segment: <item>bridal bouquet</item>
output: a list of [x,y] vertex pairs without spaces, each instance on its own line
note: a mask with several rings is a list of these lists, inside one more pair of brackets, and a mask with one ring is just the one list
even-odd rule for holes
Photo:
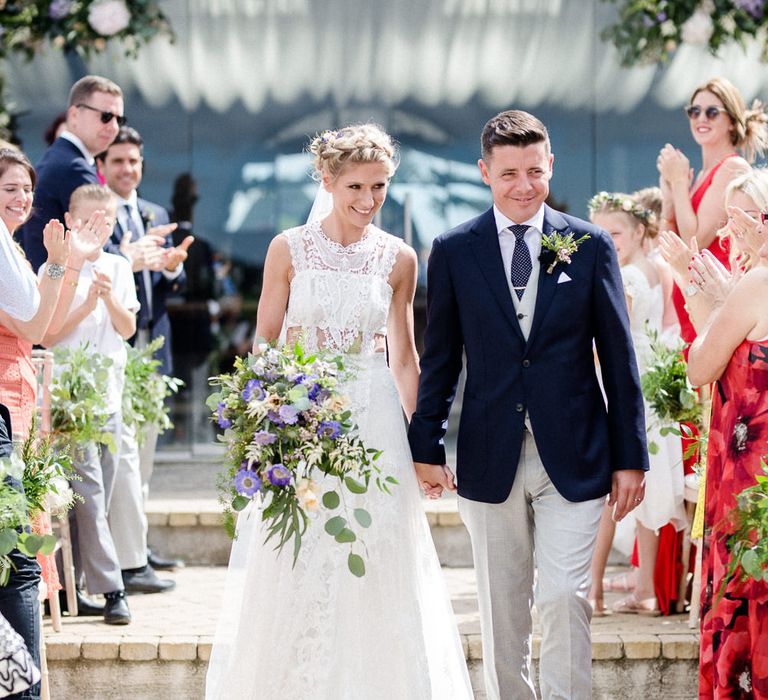
[[355,547],[362,544],[357,529],[370,527],[371,517],[366,509],[351,506],[349,494],[364,494],[372,483],[385,493],[389,493],[389,485],[397,483],[393,476],[383,476],[376,463],[381,452],[363,444],[351,419],[347,398],[340,391],[340,381],[348,375],[341,357],[305,354],[301,345],[279,348],[265,346],[260,354],[235,359],[235,372],[214,377],[210,381],[220,389],[207,399],[217,425],[225,431],[220,438],[227,446],[226,468],[219,482],[230,532],[232,531],[233,511],[242,511],[254,498],[260,501],[262,519],[267,523],[267,541],[274,538],[279,551],[292,539],[294,566],[299,555],[303,535],[310,523],[310,514],[327,512],[324,531],[340,544],[349,546],[348,567],[357,577],[365,575],[365,563]]

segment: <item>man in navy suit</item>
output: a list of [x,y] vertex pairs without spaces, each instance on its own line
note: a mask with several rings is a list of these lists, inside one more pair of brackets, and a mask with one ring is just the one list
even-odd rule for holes
[[[178,225],[169,223],[168,213],[163,207],[138,197],[137,191],[143,175],[143,141],[138,131],[124,126],[104,153],[98,156],[101,170],[109,186],[117,196],[117,221],[111,239],[105,247],[112,252],[124,255],[132,264],[138,299],[141,305],[137,319],[137,333],[132,342],[142,348],[159,336],[165,337],[165,343],[155,356],[162,363],[158,369],[163,374],[172,374],[170,323],[166,303],[168,295],[177,291],[184,281],[183,264],[194,237],[187,236],[179,246],[173,246],[169,236]],[[175,567],[177,561],[155,558],[147,552],[144,504],[153,468],[157,432],[153,428],[145,433],[140,453],[130,431],[123,431],[121,456],[117,479],[124,479],[125,488],[116,486],[110,509],[110,525],[123,572],[124,584],[128,592],[152,593],[171,589],[172,582],[158,579],[153,569]],[[139,489],[134,488],[137,480],[140,484]]]
[[[506,111],[489,120],[482,133],[480,171],[493,196],[493,208],[435,239],[429,262],[427,324],[417,406],[408,434],[418,476],[428,494],[456,488],[446,462],[443,436],[465,356],[466,378],[457,444],[458,508],[471,536],[478,586],[486,691],[489,700],[520,700],[536,698],[530,670],[533,591],[542,628],[540,683],[543,698],[591,699],[590,565],[602,508],[608,493],[618,521],[642,500],[647,459],[642,399],[618,263],[609,234],[588,223],[546,207],[553,162],[547,130],[537,118],[523,111]],[[542,244],[556,240],[555,233],[581,240],[575,252],[559,257]],[[607,408],[597,379],[593,347],[597,352]]]
[[37,182],[31,219],[21,228],[21,241],[27,257],[35,270],[46,260],[47,255],[43,242],[43,229],[50,219],[57,219],[62,222],[69,205],[71,193],[80,185],[99,183],[95,166],[95,155],[104,151],[116,136],[120,125],[125,122],[122,90],[113,82],[100,76],[88,75],[77,81],[72,87],[69,95],[65,129],[47,150],[36,168]]

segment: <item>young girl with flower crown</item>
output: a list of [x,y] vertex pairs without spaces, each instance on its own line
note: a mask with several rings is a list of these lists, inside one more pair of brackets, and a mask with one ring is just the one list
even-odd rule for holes
[[[676,340],[680,329],[665,322],[665,311],[668,307],[671,284],[663,263],[648,254],[647,239],[656,234],[655,215],[631,195],[601,192],[589,202],[591,220],[610,234],[617,251],[630,318],[630,326],[641,376],[651,356],[651,344],[655,338],[670,337]],[[683,499],[683,477],[681,444],[678,437],[661,434],[659,423],[646,404],[646,420],[649,444],[656,445],[653,453],[649,454],[650,470],[646,476],[646,494],[644,500],[633,513],[636,523],[639,560],[634,591],[615,605],[614,610],[621,612],[658,615],[661,611],[654,583],[654,574],[659,546],[659,530],[670,522],[678,531],[684,528],[686,521]],[[590,598],[596,615],[605,614],[602,580],[615,529],[610,511],[607,507],[603,514],[592,568],[593,582]]]

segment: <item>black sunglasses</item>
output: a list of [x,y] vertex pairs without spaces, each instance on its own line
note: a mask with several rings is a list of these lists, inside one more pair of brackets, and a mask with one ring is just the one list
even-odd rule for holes
[[703,112],[707,120],[711,121],[717,118],[722,113],[726,111],[715,106],[710,106],[703,110],[699,105],[690,105],[683,108],[690,119],[697,119]]
[[127,122],[127,118],[123,115],[118,115],[108,111],[103,111],[80,102],[76,107],[90,110],[99,113],[100,117],[100,121],[104,124],[108,124],[112,119],[116,119],[118,126],[124,126]]

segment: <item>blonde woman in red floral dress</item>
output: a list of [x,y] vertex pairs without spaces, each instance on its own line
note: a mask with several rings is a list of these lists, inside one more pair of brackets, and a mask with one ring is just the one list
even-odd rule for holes
[[[734,529],[731,516],[737,504],[736,495],[744,489],[755,484],[762,457],[768,452],[768,266],[764,258],[734,284],[730,283],[727,272],[707,250],[693,259],[690,285],[685,290],[688,310],[699,335],[690,348],[688,373],[691,383],[700,386],[715,381],[706,472],[705,527],[702,591],[700,672],[699,697],[703,699],[750,698],[757,700],[768,698],[768,582],[742,581],[738,575],[726,585],[723,595],[719,595],[730,560],[727,542]],[[768,255],[768,245],[764,245],[760,255]]]

